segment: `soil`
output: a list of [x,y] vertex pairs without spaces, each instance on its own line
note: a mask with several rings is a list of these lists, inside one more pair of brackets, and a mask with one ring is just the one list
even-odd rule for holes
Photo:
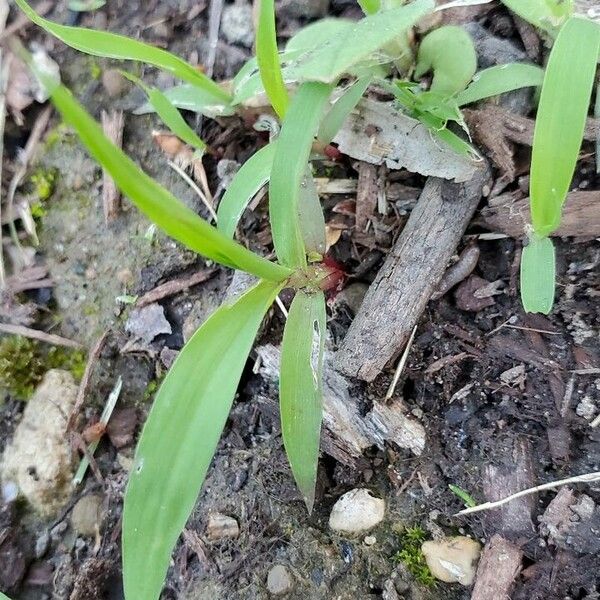
[[[423,585],[397,558],[406,528],[421,526],[426,536],[468,534],[484,543],[497,531],[522,546],[525,570],[517,577],[512,598],[591,599],[600,596],[600,537],[591,524],[587,537],[558,546],[539,532],[537,520],[556,492],[543,492],[509,528],[498,511],[456,518],[464,503],[448,489],[449,483],[461,487],[479,503],[489,499],[489,465],[508,476],[524,467],[516,458],[525,447],[530,485],[600,470],[600,427],[592,428],[579,406],[589,404],[595,417],[600,410],[600,306],[598,302],[600,247],[596,239],[557,239],[559,298],[550,317],[524,315],[517,292],[519,240],[481,238],[482,229],[473,223],[457,251],[476,242],[481,253],[473,278],[429,305],[419,324],[408,362],[391,402],[402,402],[427,430],[426,450],[419,458],[400,448],[371,449],[359,464],[345,465],[324,454],[321,460],[315,510],[309,516],[296,490],[282,448],[277,412],[256,398],[277,394],[273,386],[253,373],[253,360],[249,361],[238,396],[198,502],[174,554],[163,595],[164,600],[268,599],[267,574],[275,564],[286,564],[293,577],[289,599],[469,599],[471,591],[457,584]],[[126,296],[140,296],[158,285],[211,266],[157,232],[125,199],[118,219],[107,227],[102,211],[101,172],[72,134],[62,129],[56,117],[38,150],[34,169],[59,171],[56,186],[39,225],[38,263],[47,265],[54,284],[51,295],[33,289],[26,298],[43,306],[39,324],[90,347],[108,330],[107,340],[96,361],[82,413],[81,428],[97,419],[119,375],[124,381],[118,409],[134,409],[139,430],[172,352],[180,349],[190,328],[200,323],[226,294],[232,273],[219,267],[208,281],[161,301],[173,333],[159,335],[151,343],[132,346],[123,328],[133,309]],[[95,455],[102,483],[90,472],[63,512],[50,521],[42,520],[21,503],[0,506],[0,579],[0,588],[15,599],[120,599],[120,522],[123,495],[136,438],[118,448],[105,437]],[[81,16],[82,24],[142,37],[201,64],[206,60],[209,2],[109,0],[101,10]],[[110,61],[84,57],[28,27],[23,37],[41,42],[61,67],[63,78],[96,117],[101,108],[133,109],[142,98],[135,90],[110,99],[97,74],[114,66]],[[171,169],[149,133],[159,125],[154,117],[126,114],[125,149],[151,174],[204,217],[207,212],[184,181]],[[372,533],[376,541],[338,535],[328,528],[328,515],[337,497],[355,487],[366,487],[387,501],[386,519]],[[405,212],[386,217],[386,231],[356,253],[351,226],[345,229],[331,254],[355,280],[369,284],[405,221]],[[261,143],[260,135],[235,118],[202,122],[202,135],[215,151],[205,162],[212,190],[218,186],[217,163],[222,158],[243,162]],[[98,490],[104,494],[106,508],[97,536],[78,536],[71,527],[69,515],[78,498]],[[217,80],[232,76],[251,51],[221,39],[213,72]],[[270,242],[263,203],[243,219],[243,232],[249,246],[267,250]],[[205,532],[210,513],[228,514],[239,522],[239,538],[210,541]],[[24,404],[8,396],[0,406],[0,451],[7,445],[20,417]],[[7,125],[7,161],[9,168],[41,108],[35,105],[26,110],[24,126]],[[473,17],[490,30],[520,44],[517,32],[507,12],[496,9]],[[343,337],[353,313],[339,298],[330,298],[329,329],[335,346]],[[357,381],[355,393],[368,405],[384,398],[393,374],[391,368],[369,385]],[[574,186],[599,189],[591,152],[580,163]],[[284,321],[279,311],[272,311],[259,342],[279,343]],[[416,174],[377,171],[391,182],[421,188],[424,179]],[[351,161],[344,158],[326,168],[330,178],[357,178]],[[355,2],[332,0],[329,14],[357,17]],[[325,198],[328,221],[342,219],[339,205],[353,195]],[[279,28],[288,37],[305,21],[283,11]],[[482,300],[472,293],[482,282],[499,282],[499,293]],[[600,504],[600,483],[574,488]],[[57,7],[48,17],[65,23],[72,15]],[[149,70],[146,79],[167,86],[170,80]],[[51,537],[44,552],[35,552],[47,532]],[[4,585],[11,571],[16,581]]]

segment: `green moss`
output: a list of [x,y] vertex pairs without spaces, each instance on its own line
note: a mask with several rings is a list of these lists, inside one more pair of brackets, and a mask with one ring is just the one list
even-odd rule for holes
[[47,371],[53,368],[60,368],[71,371],[75,379],[81,379],[85,368],[86,358],[83,351],[67,349],[60,347],[48,347],[30,339],[16,336],[11,336],[3,339],[0,343],[0,387],[16,398],[22,400],[27,400],[31,395]]
[[98,62],[92,57],[90,57],[90,66],[89,64],[91,78],[95,80],[101,79],[100,78],[102,74],[102,70]]
[[36,196],[38,197],[40,201],[46,201],[54,192],[58,175],[58,169],[38,169],[31,175],[30,180],[33,185]]
[[427,538],[427,533],[419,525],[405,529],[400,536],[399,544],[401,549],[396,554],[393,559],[398,562],[402,562],[419,583],[429,587],[434,586],[436,582],[428,567],[424,556],[421,550],[421,546]]
[[48,151],[58,144],[61,143],[74,143],[76,138],[71,129],[64,123],[60,123],[60,124],[48,132],[44,141],[45,150]]

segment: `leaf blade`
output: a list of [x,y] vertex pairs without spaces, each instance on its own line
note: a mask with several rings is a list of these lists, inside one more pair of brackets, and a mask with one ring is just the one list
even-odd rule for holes
[[523,249],[521,260],[520,279],[521,298],[525,312],[548,314],[551,310],[554,302],[555,284],[555,253],[553,243],[550,237],[540,238],[534,237]]
[[262,319],[280,288],[277,284],[262,282],[243,295],[233,305],[223,305],[201,326],[181,352],[161,386],[141,435],[125,498],[123,522],[123,554],[125,594],[128,600],[155,600],[159,597],[173,548],[195,503],[228,415],[248,355]]
[[277,143],[269,186],[269,212],[274,246],[280,262],[288,267],[302,267],[306,265],[306,254],[299,225],[298,210],[300,187],[322,112],[327,102],[331,89],[330,85],[309,82],[301,85],[294,98],[285,117]]
[[242,165],[225,192],[219,204],[217,211],[218,223],[217,228],[229,238],[233,238],[240,218],[253,196],[269,181],[275,153],[276,141],[271,143],[257,151]]
[[173,196],[164,188],[140,169],[132,160],[106,138],[101,128],[87,113],[64,86],[60,85],[50,90],[52,101],[61,114],[65,122],[73,127],[90,153],[111,175],[117,185],[147,217],[156,223],[169,235],[189,248],[209,258],[227,266],[241,269],[266,279],[281,281],[290,275],[291,271],[256,255],[224,236]]
[[256,53],[261,79],[268,97],[277,115],[281,118],[285,115],[289,102],[287,90],[282,75],[276,36],[274,0],[259,0],[259,13],[256,40]]
[[283,441],[293,475],[306,503],[308,510],[312,512],[317,471],[322,417],[322,380],[324,343],[326,332],[326,322],[325,301],[323,292],[310,293],[300,290],[295,296],[290,309],[284,332],[281,354],[280,389],[280,406]]
[[543,84],[544,70],[536,65],[521,63],[510,63],[490,67],[481,71],[474,76],[472,81],[466,89],[458,94],[456,98],[459,106],[463,106],[487,98],[495,96],[525,87],[537,87]]
[[600,44],[600,26],[586,19],[571,17],[559,32],[549,58],[544,78],[535,126],[531,166],[530,197],[532,225],[537,235],[542,238],[559,227],[562,209],[574,172],[583,136],[592,90]]
[[121,35],[90,29],[60,25],[44,18],[39,15],[23,0],[14,0],[30,20],[66,44],[85,53],[103,57],[144,62],[169,72],[181,79],[197,86],[212,94],[217,99],[223,102],[229,102],[230,96],[216,83],[180,58],[164,50]]

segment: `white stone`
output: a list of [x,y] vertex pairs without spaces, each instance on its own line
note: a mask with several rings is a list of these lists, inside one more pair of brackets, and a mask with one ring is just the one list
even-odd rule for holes
[[442,581],[449,583],[457,582],[465,586],[470,586],[475,579],[476,567],[481,551],[481,545],[476,541],[465,536],[457,536],[424,542],[422,548],[427,564],[433,576]]
[[358,533],[367,531],[373,528],[383,520],[385,512],[385,501],[371,495],[370,491],[366,489],[353,489],[340,497],[333,507],[329,520],[329,525],[333,530],[348,533]]
[[291,590],[293,583],[293,581],[288,569],[283,565],[276,565],[268,572],[267,583],[267,587],[270,593],[274,595],[281,595],[285,594]]
[[71,493],[71,484],[75,462],[73,453],[68,441],[66,431],[67,419],[74,405],[78,389],[71,374],[62,370],[55,369],[47,372],[43,380],[25,407],[22,419],[16,429],[12,440],[5,450],[0,469],[0,476],[5,483],[11,481],[16,483],[21,493],[40,514],[47,516],[53,515],[66,503]]
[[211,541],[215,541],[228,538],[237,538],[240,532],[239,525],[236,519],[220,513],[216,513],[209,515],[206,531],[207,536]]

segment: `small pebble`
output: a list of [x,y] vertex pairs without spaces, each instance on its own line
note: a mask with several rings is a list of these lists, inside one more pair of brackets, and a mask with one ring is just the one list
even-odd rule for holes
[[276,565],[268,572],[267,583],[268,591],[273,595],[282,595],[290,591],[293,584],[292,577],[287,567],[283,565]]
[[238,537],[240,532],[239,525],[236,519],[220,513],[214,513],[209,516],[206,531],[207,536],[209,540],[214,541],[225,539],[233,539]]
[[481,545],[476,540],[463,536],[457,536],[424,542],[421,549],[431,572],[434,577],[449,584],[457,582],[464,586],[470,586],[475,578],[477,564],[481,551]]
[[373,546],[375,543],[376,545],[377,540],[375,536],[366,536],[364,539],[364,544],[367,546]]
[[369,490],[365,489],[353,489],[340,497],[333,507],[329,520],[329,526],[336,531],[350,533],[358,533],[370,530],[383,520],[385,512],[385,500],[372,496]]
[[254,41],[252,6],[244,2],[237,1],[234,4],[226,5],[223,10],[221,22],[221,31],[226,40],[231,44],[238,44],[250,48]]
[[89,494],[80,498],[75,505],[71,514],[71,524],[73,528],[79,535],[86,536],[93,536],[98,531],[102,520],[103,498],[100,494]]
[[50,536],[48,531],[46,530],[36,539],[35,546],[35,558],[40,559],[45,555],[48,550],[50,543]]

